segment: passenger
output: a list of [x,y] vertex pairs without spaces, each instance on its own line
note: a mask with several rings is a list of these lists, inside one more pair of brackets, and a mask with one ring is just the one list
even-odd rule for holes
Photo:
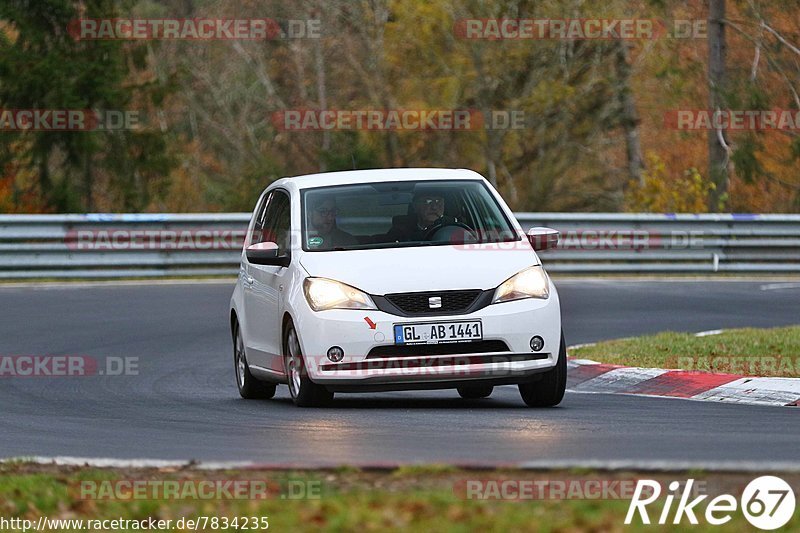
[[307,243],[309,249],[318,250],[328,250],[358,244],[357,239],[352,235],[338,228],[336,224],[337,208],[335,198],[322,196],[311,202]]

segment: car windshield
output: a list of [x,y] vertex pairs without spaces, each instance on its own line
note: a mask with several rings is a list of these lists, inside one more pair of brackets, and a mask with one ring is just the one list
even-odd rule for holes
[[387,182],[323,187],[304,190],[302,195],[303,237],[303,249],[307,251],[345,250],[515,241],[520,238],[485,184],[475,180],[451,180],[447,181],[415,181]]

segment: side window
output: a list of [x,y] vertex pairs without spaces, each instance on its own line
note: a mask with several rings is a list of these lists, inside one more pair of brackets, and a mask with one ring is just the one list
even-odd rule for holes
[[281,191],[275,190],[272,194],[265,213],[262,241],[267,241],[276,242],[279,247],[279,255],[283,256],[289,254],[290,244],[290,200],[287,194]]
[[255,217],[254,223],[249,240],[249,245],[260,243],[267,239],[264,238],[264,228],[266,211],[271,199],[275,194],[271,192],[264,197]]

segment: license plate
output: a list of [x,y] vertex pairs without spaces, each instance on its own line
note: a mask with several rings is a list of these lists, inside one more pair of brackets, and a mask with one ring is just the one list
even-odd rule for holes
[[407,324],[398,324],[394,325],[395,344],[432,344],[453,342],[482,340],[482,325],[480,321],[461,321],[459,322],[446,322]]

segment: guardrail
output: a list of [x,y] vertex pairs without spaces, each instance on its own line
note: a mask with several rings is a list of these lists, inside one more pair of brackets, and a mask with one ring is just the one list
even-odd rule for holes
[[800,215],[756,214],[586,214],[560,213],[517,213],[517,218],[526,229],[532,225],[550,226],[562,232],[559,249],[541,253],[542,262],[552,271],[580,273],[584,272],[633,273],[661,272],[704,273],[800,273]]
[[[236,275],[242,244],[249,217],[248,213],[218,214],[0,215],[0,279],[97,278]],[[698,215],[531,213],[516,213],[517,218],[526,230],[533,226],[550,226],[562,232],[559,248],[541,253],[542,260],[550,272],[581,273],[654,273],[659,272],[702,273],[800,273],[800,215],[773,215],[702,214]]]

